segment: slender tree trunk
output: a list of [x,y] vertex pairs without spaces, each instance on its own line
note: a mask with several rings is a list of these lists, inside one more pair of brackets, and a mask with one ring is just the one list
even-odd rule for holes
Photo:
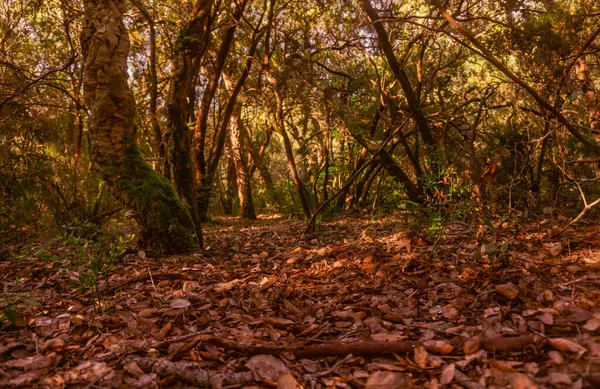
[[400,84],[409,107],[410,112],[413,116],[421,135],[430,154],[434,170],[437,170],[437,162],[440,156],[436,155],[437,151],[437,146],[430,127],[421,107],[417,95],[413,89],[407,74],[402,67],[395,54],[382,20],[368,0],[362,0],[362,5],[366,13],[373,25],[377,33],[379,42],[393,73]]
[[[235,193],[236,181],[236,174],[235,167],[232,156],[229,155],[227,166],[226,175],[225,179],[223,192],[220,197],[223,209],[223,213],[226,215],[233,215],[233,201]],[[228,150],[227,154],[231,154],[231,150]]]
[[236,172],[236,178],[238,190],[238,195],[240,206],[239,214],[244,218],[253,220],[257,218],[253,202],[248,164],[245,151],[243,145],[244,141],[241,128],[243,125],[241,121],[241,104],[236,102],[234,109],[230,126],[230,136],[232,149],[232,156]]
[[146,163],[135,146],[133,121],[135,108],[135,102],[127,81],[127,58],[129,50],[129,39],[123,20],[124,0],[86,0],[81,42],[85,65],[84,88],[85,101],[90,111],[89,122],[92,158],[95,167],[110,186],[114,195],[125,205],[134,211],[134,216],[140,227],[142,244],[159,253],[172,254],[192,251],[198,248],[198,237],[190,214],[177,197],[170,183]]
[[245,141],[246,148],[252,159],[252,164],[249,170],[249,176],[252,177],[255,171],[258,169],[260,177],[265,185],[267,196],[271,202],[276,208],[280,207],[281,203],[278,192],[276,188],[270,172],[264,161],[264,155],[272,134],[274,130],[272,126],[268,126],[265,138],[259,150],[257,151],[253,144],[251,139],[245,127],[241,128]]
[[275,97],[275,101],[274,120],[267,113],[267,115],[271,120],[271,124],[277,133],[281,136],[288,165],[295,186],[306,218],[310,220],[312,213],[309,199],[309,195],[304,184],[299,176],[295,160],[292,144],[285,128],[284,112],[283,111],[283,100],[279,90],[278,82],[272,74],[267,73],[267,77],[273,88],[273,93]]
[[411,180],[403,169],[387,150],[379,150],[380,146],[379,142],[375,140],[367,134],[364,134],[359,123],[356,123],[352,116],[348,111],[347,108],[333,92],[330,100],[340,116],[349,132],[356,142],[365,148],[372,154],[378,153],[378,158],[381,164],[392,178],[398,183],[403,186],[409,200],[419,204],[424,202],[424,197],[422,192],[416,184]]
[[[231,16],[231,26],[225,32],[223,36],[222,42],[218,49],[213,69],[210,75],[207,86],[202,96],[202,99],[197,113],[196,122],[194,133],[194,152],[196,168],[196,184],[201,186],[207,172],[208,158],[210,157],[205,156],[206,138],[210,108],[219,85],[222,73],[233,42],[236,30],[242,16],[248,0],[237,0],[235,9]],[[201,215],[204,212],[200,211]]]

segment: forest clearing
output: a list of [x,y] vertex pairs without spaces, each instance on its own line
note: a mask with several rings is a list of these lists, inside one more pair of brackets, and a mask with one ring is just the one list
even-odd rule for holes
[[598,0],[32,0],[0,0],[0,388],[406,388],[575,389],[600,387],[600,25]]

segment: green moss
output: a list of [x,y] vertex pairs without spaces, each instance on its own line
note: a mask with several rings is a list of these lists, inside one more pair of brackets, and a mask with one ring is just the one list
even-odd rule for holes
[[125,159],[114,167],[117,171],[115,186],[119,197],[134,210],[136,220],[142,229],[141,236],[142,243],[146,248],[161,254],[171,254],[189,252],[199,249],[194,225],[190,214],[178,198],[171,184],[162,176],[144,161],[137,148],[131,147],[125,155]]

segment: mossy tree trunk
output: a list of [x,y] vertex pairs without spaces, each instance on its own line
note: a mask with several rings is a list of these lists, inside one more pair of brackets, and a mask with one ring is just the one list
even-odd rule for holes
[[192,218],[178,198],[169,182],[144,161],[135,144],[134,135],[134,120],[135,102],[127,81],[127,59],[129,48],[129,38],[123,22],[124,0],[85,0],[84,24],[81,35],[81,42],[85,65],[84,88],[85,102],[90,112],[88,122],[90,134],[94,167],[110,186],[115,197],[132,210],[141,230],[141,243],[149,249],[162,254],[170,254],[188,252],[198,249],[199,244]]

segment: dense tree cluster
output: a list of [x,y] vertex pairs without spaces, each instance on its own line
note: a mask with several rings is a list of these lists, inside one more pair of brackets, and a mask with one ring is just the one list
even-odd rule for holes
[[33,225],[99,223],[126,208],[140,226],[144,245],[164,253],[190,251],[202,245],[201,223],[216,211],[255,219],[257,210],[266,209],[312,217],[323,210],[417,207],[458,215],[490,205],[536,209],[563,204],[585,213],[599,196],[597,170],[600,159],[599,30],[600,3],[594,0],[404,0],[311,0],[201,0],[171,1],[141,0],[21,1],[5,0],[0,5],[0,231],[6,236],[24,235]]

